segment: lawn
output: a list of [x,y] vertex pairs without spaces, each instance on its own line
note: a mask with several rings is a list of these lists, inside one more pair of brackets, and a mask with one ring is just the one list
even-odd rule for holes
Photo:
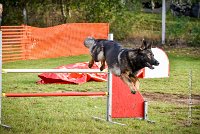
[[[199,133],[200,119],[200,86],[199,82],[200,78],[200,56],[184,55],[177,50],[170,50],[168,54],[170,62],[170,78],[152,79],[141,79],[140,82],[141,86],[140,91],[149,102],[149,119],[155,121],[153,124],[146,121],[133,119],[114,119],[114,120],[128,125],[122,126],[101,121],[96,121],[91,117],[94,116],[105,118],[106,116],[106,97],[55,97],[33,98],[3,98],[2,103],[2,122],[13,127],[10,129],[0,128],[0,134],[16,134],[20,133],[25,134],[25,133],[36,134],[58,134],[62,133],[66,134],[77,133],[85,134],[92,133],[105,134],[110,133],[114,134],[147,133],[190,133],[195,134]],[[3,74],[3,92],[49,92],[58,91],[56,92],[65,91],[106,91],[107,87],[106,82],[89,82],[81,85],[53,84],[39,85],[35,82],[39,80],[37,74],[23,74],[18,73],[14,74]],[[88,61],[90,56],[86,55],[80,55],[82,56],[67,57],[52,59],[30,60],[7,63],[3,64],[3,68],[54,68],[58,66],[79,62]],[[192,106],[192,124],[188,127],[188,93],[189,88],[188,84],[189,80],[189,71],[192,70],[192,96],[194,102]]]

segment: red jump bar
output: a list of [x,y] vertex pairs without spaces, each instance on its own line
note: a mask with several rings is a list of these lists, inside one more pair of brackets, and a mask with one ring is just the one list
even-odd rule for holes
[[52,97],[65,96],[105,96],[109,94],[106,92],[62,92],[60,93],[3,93],[2,96],[7,97],[48,97],[52,96],[50,97],[54,96]]

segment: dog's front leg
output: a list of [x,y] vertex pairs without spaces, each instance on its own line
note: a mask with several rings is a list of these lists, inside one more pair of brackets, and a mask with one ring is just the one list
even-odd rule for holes
[[95,62],[93,58],[89,61],[88,67],[91,68],[93,66],[94,62]]
[[131,91],[132,94],[135,94],[136,92],[133,87],[133,85],[132,81],[128,75],[129,74],[124,73],[123,74],[122,73],[120,77],[124,82],[125,83],[129,86],[129,87]]
[[137,77],[131,76],[130,77],[130,78],[134,85],[137,90],[139,90],[139,84],[140,86],[139,79]]

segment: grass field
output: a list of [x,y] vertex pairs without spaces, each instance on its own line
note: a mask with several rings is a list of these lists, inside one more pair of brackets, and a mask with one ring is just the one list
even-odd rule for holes
[[[154,79],[140,79],[141,86],[140,90],[144,96],[149,102],[149,118],[157,123],[151,124],[146,121],[131,119],[113,119],[115,121],[127,124],[127,126],[122,126],[94,120],[91,116],[96,116],[104,118],[106,117],[106,97],[56,97],[34,98],[3,98],[2,105],[3,103],[2,109],[3,123],[11,126],[11,129],[0,128],[0,134],[24,134],[28,133],[33,134],[68,134],[75,133],[87,134],[91,133],[106,134],[118,134],[147,133],[161,133],[165,134],[174,133],[174,134],[178,133],[185,134],[190,133],[195,134],[199,133],[200,119],[200,86],[199,82],[200,78],[200,56],[185,55],[177,50],[169,50],[168,54],[170,61],[170,78]],[[17,73],[15,74],[3,74],[3,92],[32,92],[75,91],[106,91],[107,87],[106,82],[90,82],[80,85],[63,85],[59,84],[55,85],[51,84],[41,85],[35,84],[39,79],[37,74],[21,74]],[[90,57],[87,55],[83,55],[79,56],[52,59],[33,60],[27,61],[21,61],[3,64],[3,68],[53,68],[62,65],[79,62],[88,61]],[[190,69],[192,69],[193,75],[193,81],[192,96],[194,102],[192,106],[192,125],[188,126],[188,106],[187,102],[188,94],[188,74]]]

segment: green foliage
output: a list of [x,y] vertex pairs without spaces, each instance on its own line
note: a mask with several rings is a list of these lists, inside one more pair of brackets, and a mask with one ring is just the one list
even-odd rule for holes
[[[141,12],[142,5],[142,1],[138,0],[78,0],[58,0],[60,1],[52,0],[28,0],[30,1],[22,0],[1,0],[4,6],[3,17],[2,25],[20,25],[24,23],[23,18],[22,12],[25,7],[26,11],[27,9],[28,25],[40,27],[45,27],[57,25],[65,23],[98,23],[102,22],[106,23],[110,23],[110,32],[114,34],[116,40],[120,40],[125,39],[131,37],[142,37],[147,36],[148,38],[160,40],[161,38],[161,14],[145,13]],[[166,34],[167,42],[170,42],[172,40],[180,40],[186,44],[193,46],[200,46],[199,40],[200,36],[200,26],[199,19],[196,19],[188,17],[173,17],[169,11],[167,14],[166,30]],[[191,2],[196,2],[199,0],[194,0]]]
[[[63,0],[55,1],[47,0],[41,1],[37,0],[35,1],[13,0],[15,1],[7,0],[3,0],[3,4],[5,8],[3,15],[3,25],[21,25],[23,22],[22,10],[25,8],[27,10],[28,18],[28,25],[42,27],[57,25],[65,23],[76,22],[82,23],[83,22],[96,23],[103,22],[110,23],[111,28],[111,32],[115,33],[115,39],[122,39],[126,37],[131,31],[132,24],[131,19],[132,21],[132,11],[136,11],[140,10],[141,4],[139,0],[129,0],[125,1],[117,0],[100,0],[102,1],[96,0],[92,0],[94,1],[89,0],[85,1],[79,0],[74,1],[72,0]],[[12,8],[17,12],[10,12]],[[129,13],[126,11],[131,11]]]
[[115,17],[115,21],[111,22],[111,26],[110,30],[112,34],[113,32],[115,36],[115,39],[121,40],[127,38],[130,34],[131,32],[132,34],[132,26],[134,23],[133,14],[132,14],[129,12],[124,12],[124,13]]
[[76,13],[81,13],[81,15],[77,21],[80,22],[109,22],[110,24],[111,33],[114,33],[116,39],[118,39],[118,40],[126,38],[130,33],[132,31],[132,27],[133,21],[132,21],[134,12],[133,14],[132,10],[133,11],[137,12],[140,8],[140,3],[141,2],[137,1],[130,0],[125,3],[119,0],[115,0],[109,1],[105,0],[101,1],[97,0],[92,0],[94,1],[83,1],[85,2],[79,1],[78,3],[80,4],[74,5],[73,4],[73,8],[78,12]]
[[192,26],[192,28],[190,33],[190,37],[191,37],[189,41],[188,39],[188,43],[191,47],[192,46],[200,47],[200,25],[198,22],[198,25]]
[[174,17],[170,15],[169,14],[167,22],[167,26],[166,31],[167,37],[169,40],[172,39],[177,39],[185,41],[185,44],[187,44],[191,46],[195,46],[200,47],[200,41],[199,43],[200,35],[200,23],[198,19],[196,19],[188,17]]
[[[170,43],[170,42],[174,42],[174,44],[183,44],[181,43],[187,44],[191,46],[195,46],[200,47],[199,39],[200,37],[200,22],[199,20],[195,18],[185,17],[184,16],[180,17],[176,17],[171,15],[171,13],[167,13],[166,24],[166,41]],[[141,13],[139,13],[134,15],[133,31],[132,36],[138,38],[136,37],[146,36],[152,39],[160,40],[161,36],[162,27],[161,14]]]
[[19,0],[2,0],[2,2],[1,2],[3,5],[3,14],[2,12],[3,17],[1,18],[3,18],[2,25],[16,25],[16,24],[18,25],[23,23],[22,13],[23,7],[22,3],[20,2],[17,1]]

